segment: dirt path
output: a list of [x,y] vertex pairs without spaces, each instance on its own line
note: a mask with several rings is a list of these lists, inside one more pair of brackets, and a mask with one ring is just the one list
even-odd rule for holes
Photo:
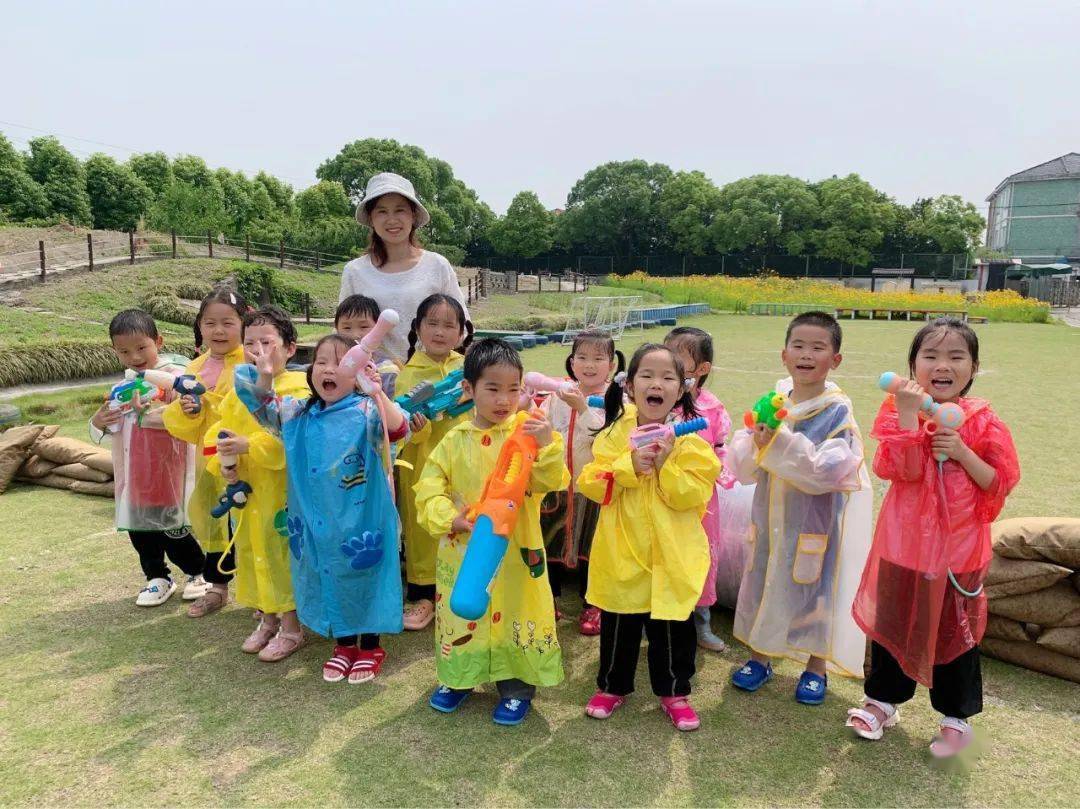
[[114,384],[120,376],[115,374],[110,376],[60,382],[21,385],[8,388],[0,389],[0,401],[9,400],[32,394],[52,393],[67,390]]
[[1080,307],[1071,307],[1067,308],[1056,308],[1051,310],[1052,316],[1063,321],[1069,326],[1080,328]]

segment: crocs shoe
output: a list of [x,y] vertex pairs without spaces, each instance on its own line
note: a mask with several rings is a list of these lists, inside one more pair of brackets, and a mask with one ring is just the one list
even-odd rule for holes
[[620,707],[626,702],[626,697],[611,694],[601,691],[597,691],[586,705],[585,711],[586,715],[596,719],[604,720],[608,718]]
[[684,732],[696,730],[700,727],[699,717],[689,703],[688,699],[683,696],[675,696],[671,697],[661,697],[660,701],[663,709],[677,730]]
[[457,710],[460,706],[472,692],[472,689],[460,690],[452,689],[444,685],[439,685],[432,695],[429,700],[429,705],[436,710],[445,713],[452,713]]
[[498,725],[511,726],[517,725],[524,721],[529,712],[531,705],[531,699],[502,699],[494,710],[492,716],[493,721]]
[[415,631],[423,630],[433,621],[435,614],[434,603],[428,599],[420,599],[403,611],[403,625],[406,630]]
[[771,664],[763,664],[751,659],[741,668],[732,674],[732,684],[742,690],[753,692],[757,690],[770,680],[773,674]]
[[177,585],[168,578],[155,578],[148,581],[146,585],[137,596],[136,605],[142,607],[151,607],[158,606],[166,602],[176,590]]
[[197,599],[204,595],[210,584],[206,582],[202,574],[198,574],[193,576],[189,576],[182,592],[182,600],[187,601],[192,601]]
[[795,692],[795,698],[797,702],[809,705],[819,705],[823,703],[825,698],[827,685],[827,676],[823,677],[809,671],[804,671],[799,680]]

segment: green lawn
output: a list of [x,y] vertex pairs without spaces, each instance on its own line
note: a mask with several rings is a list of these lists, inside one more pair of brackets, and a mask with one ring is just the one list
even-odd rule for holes
[[[854,740],[843,726],[844,710],[862,695],[858,682],[835,679],[823,708],[800,707],[791,699],[798,667],[783,662],[773,683],[754,696],[735,692],[727,679],[746,654],[737,644],[720,656],[700,654],[694,700],[704,724],[695,734],[677,734],[661,715],[649,691],[643,660],[638,675],[638,693],[616,717],[604,723],[584,718],[583,707],[594,688],[598,643],[561,624],[568,682],[541,692],[534,715],[519,729],[495,728],[488,717],[495,700],[489,688],[453,716],[436,715],[425,704],[435,676],[429,632],[385,639],[390,658],[376,685],[326,685],[318,671],[330,648],[318,639],[284,664],[263,665],[237,649],[252,625],[246,611],[234,608],[198,622],[182,616],[178,600],[151,611],[132,606],[140,572],[127,539],[112,532],[110,501],[18,486],[0,498],[6,563],[0,570],[4,655],[0,663],[0,804],[172,804],[197,800],[223,804],[570,805],[1080,805],[1078,685],[985,660],[986,712],[976,720],[986,748],[970,766],[941,768],[931,764],[925,748],[937,720],[923,691],[904,711],[904,722],[880,744]],[[1080,332],[1054,326],[980,325],[985,375],[976,385],[1014,430],[1025,474],[1005,514],[1080,514],[1080,473],[1071,458],[1080,444],[1080,427],[1066,413],[1080,393]],[[712,387],[736,415],[781,376],[782,319],[714,315],[685,321],[711,329],[719,347]],[[846,327],[845,361],[835,379],[851,393],[865,431],[881,398],[873,386],[881,370],[901,370],[914,325],[857,321]],[[15,401],[23,407],[57,406],[51,417],[73,435],[83,435],[95,390]],[[555,373],[566,353],[561,346],[526,351],[526,366]],[[664,336],[660,329],[628,335],[621,348]],[[721,633],[730,640],[730,614],[718,613]],[[568,596],[563,607],[575,616],[580,606]]]

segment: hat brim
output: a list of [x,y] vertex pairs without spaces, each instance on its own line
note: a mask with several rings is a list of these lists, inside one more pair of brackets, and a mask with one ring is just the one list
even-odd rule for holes
[[388,194],[395,193],[407,199],[416,206],[416,228],[422,228],[430,223],[430,214],[421,202],[414,196],[399,188],[388,188],[362,200],[356,209],[355,217],[358,223],[366,227],[372,227],[366,208],[370,202]]

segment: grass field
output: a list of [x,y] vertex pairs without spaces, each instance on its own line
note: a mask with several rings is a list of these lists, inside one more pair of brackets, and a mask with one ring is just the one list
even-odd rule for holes
[[[453,716],[437,715],[425,704],[435,676],[429,632],[386,638],[389,659],[380,680],[369,686],[326,685],[318,673],[330,647],[319,639],[281,665],[260,664],[237,648],[252,626],[247,611],[232,607],[199,622],[183,617],[178,600],[151,611],[133,607],[140,576],[128,540],[112,531],[111,501],[19,486],[0,497],[5,563],[0,570],[0,624],[5,651],[0,667],[0,804],[183,804],[578,805],[780,805],[871,806],[1080,805],[1080,686],[986,659],[984,669],[987,710],[976,722],[985,746],[975,763],[943,769],[931,764],[925,747],[937,723],[923,690],[904,711],[904,722],[879,744],[856,741],[843,726],[844,710],[862,695],[858,682],[833,679],[824,707],[802,708],[791,699],[798,667],[783,662],[773,683],[754,696],[736,692],[727,679],[746,654],[730,637],[730,613],[717,613],[720,630],[733,647],[721,655],[699,654],[693,697],[704,724],[695,734],[677,734],[658,711],[641,661],[637,694],[615,718],[603,723],[584,718],[583,705],[594,689],[598,642],[578,635],[572,622],[560,625],[568,682],[541,692],[533,714],[520,729],[496,728],[488,718],[495,699],[489,688]],[[1080,515],[1080,471],[1073,460],[1080,438],[1072,404],[1080,395],[1080,331],[1051,325],[980,325],[984,374],[974,392],[988,397],[1015,432],[1024,476],[1005,513]],[[783,374],[779,359],[784,319],[713,315],[686,320],[713,332],[719,350],[711,387],[736,415]],[[881,397],[873,386],[881,370],[900,370],[914,325],[859,321],[845,326],[845,359],[835,378],[851,395],[866,431]],[[88,390],[15,401],[22,407],[56,407],[44,418],[81,437],[98,393]],[[555,373],[566,350],[553,345],[524,353],[527,367]],[[621,349],[664,336],[660,329],[627,335]],[[575,616],[580,606],[568,596],[562,606]]]

